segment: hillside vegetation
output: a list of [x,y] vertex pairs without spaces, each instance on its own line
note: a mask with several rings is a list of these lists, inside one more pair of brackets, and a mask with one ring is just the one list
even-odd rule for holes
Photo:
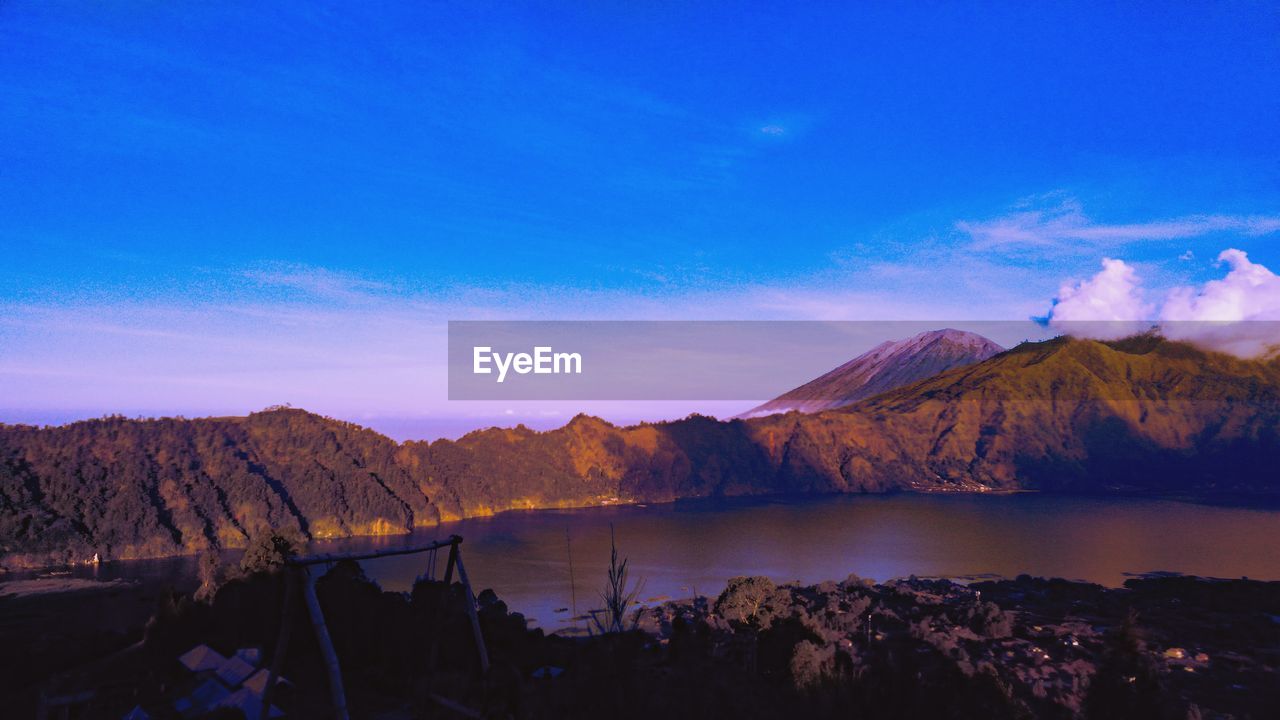
[[1280,362],[1246,361],[1149,336],[1111,343],[1064,339],[1026,344],[991,358],[865,400],[853,406],[812,415],[793,413],[725,422],[699,416],[666,423],[620,427],[581,415],[560,429],[539,433],[524,428],[479,430],[455,441],[397,443],[368,429],[294,409],[275,409],[236,418],[133,420],[115,417],[55,427],[0,426],[0,565],[11,567],[86,560],[97,554],[104,560],[195,553],[209,547],[239,547],[260,526],[296,529],[309,538],[401,533],[438,522],[514,509],[670,501],[678,498],[804,492],[968,491],[1005,490],[1271,493],[1280,489],[1273,467],[1280,456]]

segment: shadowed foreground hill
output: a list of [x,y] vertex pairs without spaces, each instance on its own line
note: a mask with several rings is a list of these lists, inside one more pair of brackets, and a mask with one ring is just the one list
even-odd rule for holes
[[623,428],[583,415],[558,430],[489,429],[452,441],[398,443],[367,429],[297,410],[276,409],[240,418],[133,420],[110,418],[51,428],[0,426],[0,564],[11,567],[58,561],[164,556],[241,545],[260,526],[293,527],[312,538],[401,532],[447,520],[521,508],[558,507],[724,495],[807,492],[962,491],[1029,489],[1072,491],[1277,492],[1274,468],[1280,457],[1280,363],[1239,360],[1151,336],[1110,343],[1062,339],[1020,346],[993,358],[870,398],[852,407],[813,415],[794,413],[726,423],[695,415],[680,421]]

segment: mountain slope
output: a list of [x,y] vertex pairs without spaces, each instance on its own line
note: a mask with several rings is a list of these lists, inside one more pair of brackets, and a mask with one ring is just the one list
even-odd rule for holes
[[977,364],[959,367],[836,410],[722,422],[697,415],[675,422],[620,427],[583,415],[558,430],[488,429],[451,441],[396,443],[371,431],[297,410],[272,410],[240,418],[133,420],[110,418],[51,428],[0,426],[0,566],[22,566],[56,561],[164,556],[245,544],[246,535],[262,525],[294,527],[311,538],[401,532],[447,520],[515,509],[668,501],[678,498],[776,493],[1003,490],[1280,493],[1280,363],[1242,360],[1151,337],[1109,343],[1063,339],[1023,345]]
[[859,477],[882,475],[884,466],[897,464],[898,477],[910,478],[905,486],[924,489],[1003,489],[1183,491],[1275,491],[1280,487],[1269,470],[1280,457],[1280,369],[1275,362],[1250,362],[1148,337],[1113,343],[1063,339],[1025,345],[976,365],[962,368],[877,396],[845,411],[818,415],[812,424],[854,424],[837,434],[865,432],[870,449],[860,455],[873,467]]
[[810,413],[852,405],[858,401],[953,369],[983,361],[1003,351],[999,345],[977,334],[950,329],[922,333],[904,340],[884,342],[867,352],[815,379],[745,413],[743,417],[756,417],[793,410]]
[[277,410],[236,418],[134,420],[107,418],[53,428],[5,427],[0,431],[0,552],[53,553],[83,559],[98,553],[105,557],[148,557],[199,552],[203,547],[242,547],[248,534],[261,525],[294,527],[313,538],[392,533],[438,522],[439,517],[398,455],[400,448],[394,442],[370,430],[299,411]]

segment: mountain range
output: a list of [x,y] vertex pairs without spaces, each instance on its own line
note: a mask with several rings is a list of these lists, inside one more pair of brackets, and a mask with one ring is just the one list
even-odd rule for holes
[[751,410],[741,416],[748,418],[795,410],[810,413],[852,405],[858,401],[957,368],[983,361],[1003,351],[1001,346],[977,334],[951,329],[944,329],[921,333],[905,340],[883,342],[867,352],[815,379]]
[[721,421],[696,415],[677,421],[621,427],[582,414],[560,429],[539,433],[522,427],[476,431],[455,441],[397,443],[366,428],[295,409],[272,409],[244,417],[136,420],[112,417],[55,427],[0,426],[0,566],[13,568],[61,562],[167,556],[242,545],[261,526],[293,527],[310,538],[402,533],[444,521],[508,510],[762,494],[915,491],[1009,491],[1200,493],[1276,493],[1280,487],[1274,468],[1280,456],[1280,360],[1241,360],[1148,335],[1110,342],[1063,338],[1020,346],[833,410]]

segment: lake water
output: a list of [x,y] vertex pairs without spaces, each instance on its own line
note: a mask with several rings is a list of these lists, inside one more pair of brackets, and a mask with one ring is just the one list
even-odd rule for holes
[[[1210,505],[1150,498],[1053,496],[1026,493],[1010,495],[895,495],[699,501],[660,505],[511,513],[448,524],[411,537],[354,539],[325,544],[325,549],[372,549],[461,534],[463,558],[475,590],[492,587],[513,610],[521,611],[548,630],[563,627],[573,613],[556,611],[575,606],[579,614],[599,606],[609,560],[611,525],[621,555],[629,558],[631,576],[645,582],[641,600],[718,594],[728,578],[738,575],[765,575],[779,582],[841,580],[852,573],[881,581],[913,574],[967,579],[1027,574],[1085,580],[1115,586],[1133,575],[1164,571],[1215,577],[1280,578],[1280,510]],[[407,589],[423,568],[422,556],[399,556],[364,563],[367,573],[388,589]],[[573,586],[568,558],[572,551]]]
[[[1165,571],[1205,576],[1280,580],[1280,509],[1213,505],[1149,498],[1025,495],[888,495],[693,501],[664,505],[517,512],[447,524],[409,536],[351,539],[317,544],[316,550],[330,552],[391,548],[461,534],[463,559],[476,592],[492,587],[507,604],[549,631],[565,627],[572,615],[598,607],[609,559],[611,525],[621,555],[629,558],[632,577],[645,580],[642,600],[718,594],[728,578],[738,575],[766,575],[779,582],[841,580],[851,573],[881,581],[913,574],[968,579],[1027,574],[1085,580],[1115,586],[1131,575]],[[406,590],[424,569],[424,555],[408,555],[363,562],[367,574],[389,590]],[[192,577],[194,559],[108,563],[95,570],[99,578],[150,576]],[[76,568],[76,575],[95,573],[92,568]],[[572,554],[574,582],[570,582],[569,550]]]

